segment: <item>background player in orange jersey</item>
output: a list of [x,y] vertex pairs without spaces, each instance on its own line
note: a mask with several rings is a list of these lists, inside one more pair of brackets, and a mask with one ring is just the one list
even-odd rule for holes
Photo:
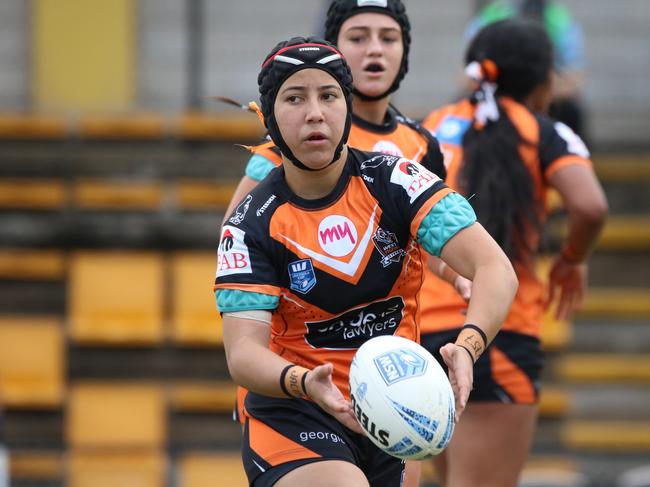
[[[408,69],[408,59],[411,41],[409,20],[404,6],[400,0],[387,0],[383,2],[370,2],[362,0],[333,0],[326,16],[325,29],[326,39],[337,46],[346,59],[352,71],[354,86],[352,124],[348,144],[355,148],[405,157],[420,162],[444,180],[445,170],[437,141],[416,122],[405,117],[389,104],[391,94],[397,90]],[[237,189],[226,212],[227,216],[239,204],[245,194],[255,187],[273,168],[281,164],[280,150],[270,141],[253,149],[254,154],[247,165],[246,172]]]
[[[467,321],[456,341],[441,348],[454,390],[458,416],[462,413],[471,388],[473,365],[496,334],[518,285],[508,258],[479,223],[466,200],[446,186],[442,180],[421,165],[401,157],[357,150],[346,145],[351,123],[352,75],[342,55],[330,44],[314,39],[297,38],[279,44],[264,61],[258,81],[265,125],[282,155],[282,166],[273,170],[246,198],[247,204],[232,214],[225,223],[219,245],[216,290],[218,307],[223,314],[224,342],[229,370],[234,380],[249,390],[245,403],[243,461],[251,486],[401,486],[404,464],[378,448],[362,433],[356,418],[363,414],[349,404],[348,376],[351,359],[360,345],[376,335],[395,335],[418,340],[419,291],[427,253],[437,255],[473,281],[473,293],[467,312]],[[392,445],[389,431],[377,429],[377,437]]]
[[[448,448],[434,461],[444,487],[475,486],[514,487],[530,447],[535,427],[542,354],[540,350],[539,333],[545,305],[557,298],[557,317],[566,318],[581,304],[586,286],[587,260],[606,217],[607,201],[592,169],[589,152],[580,138],[565,125],[539,114],[546,112],[550,100],[553,57],[550,41],[542,26],[529,21],[506,20],[485,27],[471,42],[466,55],[467,72],[478,84],[472,97],[432,112],[422,123],[438,136],[445,155],[449,186],[469,196],[479,220],[502,247],[514,265],[520,284],[514,303],[496,339],[476,364],[474,386],[467,409]],[[445,283],[437,280],[434,290],[437,299],[422,317],[422,344],[435,354],[446,343],[454,340],[464,321],[465,302]],[[549,188],[555,188],[561,195],[569,220],[568,236],[550,271],[548,296],[534,272],[541,224],[545,218],[545,196]]]

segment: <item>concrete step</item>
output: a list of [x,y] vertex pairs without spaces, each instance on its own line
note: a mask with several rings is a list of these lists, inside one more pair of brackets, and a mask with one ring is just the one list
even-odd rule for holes
[[638,354],[650,353],[650,320],[642,316],[634,317],[617,316],[610,318],[592,318],[588,317],[576,319],[572,326],[572,338],[570,346],[571,351],[585,353],[593,352],[604,353]]

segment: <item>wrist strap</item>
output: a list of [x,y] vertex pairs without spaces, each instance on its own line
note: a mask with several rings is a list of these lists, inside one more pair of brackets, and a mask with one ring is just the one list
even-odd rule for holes
[[487,337],[485,333],[481,328],[476,325],[470,323],[466,323],[465,325],[464,323],[463,329],[472,329],[477,331],[480,335],[483,340],[484,347],[487,347],[488,343]]
[[476,363],[477,357],[475,360],[474,354],[465,346],[461,344],[458,344],[456,345],[464,349],[469,355],[473,363]]
[[308,371],[304,373],[301,380],[301,386],[303,393],[305,397],[308,397],[308,394],[306,390],[306,379],[309,372],[310,371]]
[[456,345],[463,347],[472,355],[473,362],[476,363],[476,362],[487,346],[487,337],[484,331],[477,326],[467,323],[461,329],[456,340]]
[[290,369],[296,365],[290,364],[283,368],[283,369],[280,375],[280,387],[282,391],[287,397],[292,398],[293,398],[286,386],[285,382],[286,376],[289,370]]
[[294,398],[307,397],[305,383],[308,372],[309,374],[309,369],[293,364],[288,364],[282,371],[280,377],[280,387],[285,395],[290,398]]

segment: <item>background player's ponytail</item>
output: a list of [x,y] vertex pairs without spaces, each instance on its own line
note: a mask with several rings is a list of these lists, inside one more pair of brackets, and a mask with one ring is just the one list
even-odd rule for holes
[[534,243],[525,237],[536,233],[540,223],[532,178],[520,156],[520,145],[533,143],[525,140],[505,113],[498,98],[509,97],[522,104],[536,87],[548,82],[552,67],[552,46],[542,26],[530,21],[506,20],[489,25],[481,30],[470,43],[466,55],[468,73],[477,80],[477,88],[471,99],[477,105],[475,122],[466,132],[463,140],[464,164],[458,179],[466,195],[475,195],[470,201],[481,223],[501,246],[512,261],[518,261]]

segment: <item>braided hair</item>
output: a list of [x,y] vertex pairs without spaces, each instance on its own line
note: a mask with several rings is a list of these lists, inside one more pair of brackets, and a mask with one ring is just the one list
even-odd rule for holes
[[532,178],[523,161],[519,146],[533,143],[524,139],[510,119],[505,115],[499,97],[509,97],[522,104],[535,88],[547,82],[552,68],[552,44],[542,26],[532,21],[510,19],[491,24],[481,30],[470,43],[466,53],[468,68],[478,68],[480,85],[470,99],[477,106],[477,113],[482,112],[486,103],[492,99],[491,108],[484,111],[487,115],[473,124],[463,136],[464,163],[459,176],[459,183],[466,195],[476,195],[471,202],[479,220],[512,261],[522,261],[527,252],[533,250],[535,242],[530,239],[531,231],[538,231],[540,227],[539,204],[536,200]]

